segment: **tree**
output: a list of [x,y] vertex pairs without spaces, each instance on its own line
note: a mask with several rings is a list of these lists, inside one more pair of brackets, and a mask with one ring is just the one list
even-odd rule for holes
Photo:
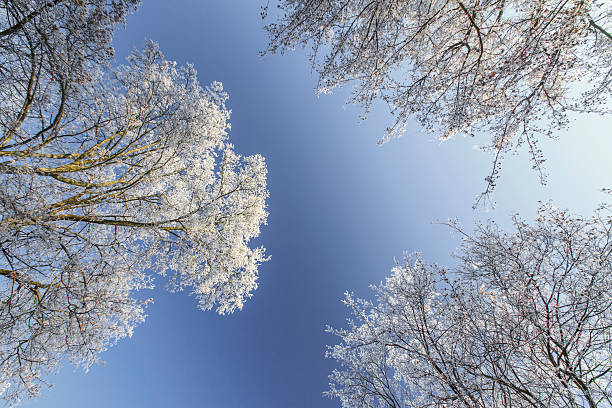
[[1,0],[2,19],[0,29],[0,39],[4,53],[18,53],[20,49],[9,49],[8,44],[28,43],[38,49],[39,53],[49,60],[64,64],[65,68],[73,69],[85,61],[105,61],[114,54],[111,45],[114,25],[125,23],[126,14],[134,11],[139,4],[140,0]]
[[174,63],[166,60],[153,42],[131,55],[126,66],[109,68],[111,29],[136,2],[60,1],[4,1],[0,33],[0,93],[0,314],[0,391],[9,404],[37,394],[45,374],[56,369],[66,356],[76,365],[88,368],[104,350],[132,332],[133,328],[144,320],[147,301],[135,292],[152,287],[154,274],[166,275],[170,291],[192,290],[203,310],[214,308],[222,315],[240,309],[257,285],[258,265],[267,259],[263,248],[250,245],[266,221],[266,164],[260,155],[240,157],[228,140],[230,111],[225,106],[227,96],[218,82],[205,89],[198,84],[194,67],[177,68]]
[[[356,84],[350,101],[365,107],[366,114],[377,99],[388,103],[395,119],[383,141],[393,134],[401,134],[408,120],[414,116],[426,130],[439,134],[440,140],[446,140],[458,133],[492,135],[491,143],[481,148],[494,153],[491,175],[486,178],[487,186],[481,198],[494,189],[503,154],[526,144],[531,154],[533,167],[539,171],[542,183],[546,180],[540,164],[545,162],[537,140],[544,135],[552,137],[555,130],[568,126],[568,112],[611,112],[606,105],[611,93],[612,67],[612,34],[608,32],[612,10],[608,2],[577,0],[480,0],[470,1],[448,0],[341,0],[321,1],[278,0],[279,14],[276,22],[265,26],[271,38],[266,53],[283,52],[297,45],[311,47],[311,63],[319,75],[318,90],[324,93],[349,83]],[[584,92],[578,96],[574,85],[581,81]]]
[[[136,9],[140,0],[1,0],[0,5],[0,80],[2,84],[3,109],[8,116],[15,112],[21,112],[12,105],[6,106],[7,101],[18,103],[24,102],[23,95],[33,99],[35,93],[40,95],[45,92],[44,88],[35,86],[44,78],[48,86],[54,84],[67,88],[67,83],[84,82],[91,79],[91,71],[109,62],[113,55],[111,41],[115,25],[124,23],[126,15]],[[3,125],[8,132],[13,124],[4,122]]]
[[601,213],[590,219],[570,216],[567,212],[543,208],[535,225],[531,226],[515,217],[516,233],[506,235],[493,223],[479,226],[473,235],[467,235],[455,224],[450,224],[464,236],[456,268],[448,269],[425,263],[418,257],[408,258],[394,266],[391,277],[375,289],[377,297],[374,303],[347,295],[345,302],[354,312],[348,330],[328,330],[340,337],[341,342],[329,349],[328,356],[337,360],[342,367],[332,373],[328,396],[339,398],[343,407],[591,407],[609,407],[612,402],[612,217]]

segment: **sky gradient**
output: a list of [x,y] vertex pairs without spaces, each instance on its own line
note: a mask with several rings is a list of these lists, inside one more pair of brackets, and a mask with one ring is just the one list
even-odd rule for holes
[[568,131],[558,133],[559,141],[544,141],[541,145],[547,159],[548,185],[540,186],[536,172],[531,171],[527,150],[506,158],[494,197],[495,210],[472,210],[473,199],[485,186],[483,179],[490,170],[491,156],[472,147],[489,141],[461,137],[442,144],[413,126],[403,136],[378,147],[376,143],[390,119],[383,105],[376,108],[365,122],[359,122],[360,108],[344,104],[348,89],[317,97],[314,91],[316,80],[302,49],[282,56],[258,56],[267,43],[257,1],[229,0],[212,2],[144,0],[140,8],[115,35],[114,43],[118,63],[148,38],[158,42],[167,59],[195,65],[201,85],[221,80],[230,97],[228,105],[232,110],[230,139],[240,154],[262,154],[268,162],[269,220],[256,244],[264,245],[272,259],[260,267],[259,287],[241,311],[227,317],[197,310],[197,301],[186,293],[166,293],[161,277],[153,294],[155,303],[148,308],[148,320],[134,331],[134,335],[101,355],[103,363],[93,366],[87,374],[66,365],[59,375],[50,378],[53,388],[42,392],[40,398],[26,402],[23,407],[146,407],[283,408],[338,407],[338,402],[323,397],[334,362],[324,358],[326,346],[337,340],[324,332],[326,325],[344,327],[348,311],[340,302],[346,289],[364,297],[370,297],[369,284],[377,284],[388,275],[395,259],[407,252],[421,252],[425,260],[450,265],[458,240],[445,226],[431,223],[456,217],[470,231],[475,221],[490,218],[507,227],[514,212],[531,222],[540,203],[551,200],[555,205],[587,216],[607,197],[598,190],[612,186],[612,120],[593,116],[579,116]]

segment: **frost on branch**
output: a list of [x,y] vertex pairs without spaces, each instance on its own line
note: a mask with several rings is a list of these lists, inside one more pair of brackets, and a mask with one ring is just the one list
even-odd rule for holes
[[283,52],[296,46],[311,47],[311,63],[319,74],[319,92],[326,92],[346,84],[356,84],[350,101],[363,106],[368,112],[375,100],[383,100],[389,105],[395,119],[383,140],[394,134],[401,134],[409,118],[416,118],[425,130],[433,132],[443,141],[457,134],[492,135],[492,140],[484,149],[493,153],[493,165],[483,197],[494,188],[504,154],[524,145],[529,149],[534,167],[544,183],[545,175],[541,166],[545,160],[537,142],[543,136],[553,137],[555,131],[568,125],[568,111],[610,113],[608,103],[611,94],[612,66],[611,3],[602,1],[567,0],[486,0],[482,1],[436,0],[343,0],[321,1],[278,0],[279,17],[266,27],[270,37],[268,52]]
[[95,65],[107,63],[113,55],[111,44],[113,32],[116,25],[124,23],[126,15],[134,11],[140,2],[139,0],[3,0],[0,4],[0,58],[2,67],[7,70],[0,70],[3,92],[10,91],[10,83],[21,82],[30,76],[22,77],[21,71],[28,68],[30,62],[35,62],[40,73],[82,82],[89,79],[90,71]]
[[351,309],[354,317],[346,330],[329,329],[340,338],[340,343],[330,348],[327,355],[340,363],[340,367],[331,374],[328,396],[338,398],[345,408],[374,407],[490,407],[591,407],[606,407],[612,405],[612,295],[612,219],[607,208],[590,219],[574,217],[563,211],[543,208],[536,223],[529,225],[515,218],[516,233],[506,234],[493,224],[480,226],[473,235],[464,234],[458,226],[452,226],[465,237],[458,255],[458,266],[451,270],[424,263],[418,256],[406,259],[393,268],[391,277],[375,289],[377,297],[373,304],[347,295],[345,302]]
[[132,54],[127,65],[111,71],[89,70],[90,80],[80,81],[57,77],[37,68],[35,59],[27,68],[35,78],[31,88],[26,87],[1,101],[0,168],[0,384],[6,388],[3,397],[10,402],[36,395],[44,374],[55,369],[64,356],[86,368],[96,361],[100,353],[121,338],[131,335],[133,327],[144,320],[144,302],[133,295],[138,289],[151,288],[154,272],[167,276],[172,290],[190,290],[197,298],[203,311],[214,308],[222,315],[241,308],[257,286],[258,265],[266,259],[263,248],[254,248],[248,244],[260,234],[260,226],[266,222],[266,163],[260,155],[241,157],[228,141],[229,111],[225,105],[227,96],[218,82],[206,89],[199,86],[193,67],[177,68],[173,62],[164,60],[156,45],[150,42],[143,51]]

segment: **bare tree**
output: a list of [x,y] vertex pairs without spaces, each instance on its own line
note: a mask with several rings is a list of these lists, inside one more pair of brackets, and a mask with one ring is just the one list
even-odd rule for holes
[[98,359],[98,354],[132,332],[133,327],[144,320],[145,300],[134,292],[152,287],[154,274],[166,275],[171,291],[189,289],[197,297],[201,310],[216,309],[221,315],[241,308],[257,285],[258,265],[267,259],[263,249],[249,245],[266,221],[266,164],[260,155],[240,157],[228,141],[229,111],[225,105],[227,96],[218,82],[202,89],[191,66],[179,68],[164,59],[154,42],[130,56],[128,65],[112,69],[108,65],[112,28],[136,2],[60,1],[6,1],[1,3],[0,40],[0,392],[10,404],[37,394],[47,372],[55,370],[65,356],[85,369]]
[[612,217],[599,213],[591,219],[574,217],[563,211],[542,208],[536,224],[531,226],[515,218],[516,233],[506,235],[493,223],[479,227],[473,235],[467,235],[455,224],[450,224],[465,237],[458,256],[458,267],[448,270],[434,264],[429,266],[417,256],[395,266],[390,277],[376,289],[377,300],[373,303],[347,295],[345,302],[354,312],[348,330],[328,330],[340,337],[341,343],[329,349],[328,356],[337,360],[342,366],[331,375],[329,396],[339,398],[343,407],[590,407],[610,407],[612,402]]
[[311,64],[319,73],[319,91],[324,93],[348,83],[356,84],[350,101],[365,107],[367,113],[375,100],[381,99],[388,103],[395,119],[383,141],[393,134],[401,134],[408,119],[415,117],[425,129],[445,140],[458,133],[492,135],[491,143],[482,147],[494,155],[491,173],[486,179],[487,186],[481,198],[493,190],[499,172],[503,153],[528,145],[534,167],[545,183],[545,175],[541,167],[544,160],[537,141],[542,135],[553,137],[555,130],[568,126],[567,112],[611,112],[606,105],[611,93],[612,67],[612,36],[609,30],[611,11],[609,2],[577,0],[425,0],[278,0],[277,20],[266,27],[270,37],[267,53],[285,51],[297,45],[311,47]]

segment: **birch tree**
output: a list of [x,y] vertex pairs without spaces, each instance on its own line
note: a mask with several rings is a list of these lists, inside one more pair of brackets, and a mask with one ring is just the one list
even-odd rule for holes
[[548,208],[543,210],[534,226],[515,218],[516,233],[506,234],[494,224],[482,225],[470,236],[454,225],[455,230],[464,235],[455,269],[426,263],[418,256],[408,257],[393,268],[391,277],[375,289],[377,299],[373,302],[357,299],[348,293],[345,302],[354,313],[348,329],[328,329],[339,337],[340,343],[329,348],[328,356],[338,361],[342,367],[332,373],[328,396],[338,398],[343,407],[466,407],[555,407],[610,407],[612,399],[612,217],[603,213],[589,219],[572,216],[566,212]]
[[608,103],[611,93],[612,65],[611,7],[609,2],[585,0],[372,0],[279,0],[274,22],[266,26],[270,39],[267,53],[283,52],[296,46],[311,47],[310,62],[319,75],[318,91],[324,93],[348,84],[354,85],[351,102],[364,106],[366,115],[377,99],[388,103],[394,118],[381,142],[404,131],[406,123],[412,118],[443,141],[457,134],[491,136],[491,143],[483,143],[481,148],[494,154],[491,172],[485,179],[487,186],[481,198],[493,190],[498,177],[503,155],[524,145],[530,150],[533,167],[546,182],[542,164],[545,160],[537,141],[543,137],[554,137],[556,130],[568,127],[568,112],[611,112]]
[[97,360],[100,353],[123,337],[130,336],[134,327],[143,321],[147,302],[137,290],[152,288],[154,275],[163,275],[170,291],[188,290],[195,295],[202,310],[214,309],[222,315],[241,309],[257,285],[258,265],[267,259],[263,248],[252,245],[266,219],[266,165],[261,155],[239,156],[228,138],[230,112],[226,106],[227,96],[219,82],[206,88],[200,87],[193,66],[179,67],[164,59],[156,44],[148,43],[142,51],[133,53],[125,66],[109,68],[111,30],[137,2],[61,1],[3,1],[0,34],[0,252],[0,395],[12,405],[37,394],[47,373],[54,371],[65,358],[86,369]]

